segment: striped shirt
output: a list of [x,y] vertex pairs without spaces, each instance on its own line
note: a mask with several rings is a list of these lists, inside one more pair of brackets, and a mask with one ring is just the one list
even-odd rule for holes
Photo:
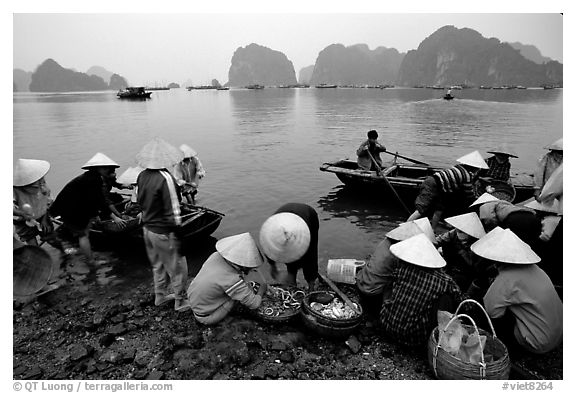
[[384,301],[380,316],[382,326],[387,334],[402,344],[410,346],[421,345],[427,341],[431,332],[437,324],[437,301],[443,294],[447,294],[458,303],[463,299],[459,288],[452,278],[441,270],[423,268],[400,261],[398,267],[394,273],[394,281],[391,299]]
[[246,282],[242,273],[224,259],[218,252],[214,252],[206,261],[190,285],[187,292],[190,304],[195,315],[202,317],[209,316],[223,304],[231,299],[236,300],[250,309],[255,309],[260,306],[262,299],[260,295],[256,295]]
[[471,187],[472,178],[470,174],[463,166],[459,165],[455,165],[454,167],[448,168],[437,172],[433,174],[442,191],[445,193],[452,193],[461,190],[469,184]]

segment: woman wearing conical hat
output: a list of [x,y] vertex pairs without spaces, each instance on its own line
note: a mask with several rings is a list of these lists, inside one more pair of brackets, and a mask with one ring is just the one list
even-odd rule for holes
[[411,221],[423,217],[431,217],[431,224],[434,231],[446,208],[453,206],[468,206],[474,199],[474,194],[473,183],[476,179],[481,169],[488,169],[488,166],[478,151],[475,151],[457,159],[458,164],[452,167],[437,172],[425,179],[420,188],[420,192],[415,201],[416,210],[412,214],[407,221]]
[[436,247],[442,248],[442,255],[447,264],[447,272],[458,284],[462,291],[466,291],[474,279],[481,273],[478,268],[478,260],[469,248],[474,242],[483,237],[486,233],[477,214],[473,212],[447,218],[444,220],[454,228],[436,237]]
[[541,157],[538,160],[537,166],[534,174],[535,190],[535,197],[538,197],[542,188],[546,183],[553,173],[563,162],[563,138],[561,138],[546,147],[549,151]]
[[[145,169],[138,174],[137,181],[138,192],[137,200],[142,209],[143,234],[147,255],[152,268],[154,285],[155,305],[160,307],[174,299],[174,310],[180,312],[190,310],[190,305],[186,296],[186,283],[188,276],[188,269],[186,260],[180,253],[181,240],[178,235],[182,222],[180,207],[181,196],[178,192],[176,181],[169,170],[182,159],[182,152],[161,138],[155,137],[142,148],[136,156],[136,161],[139,166]],[[173,294],[168,293],[170,285],[173,290]]]
[[238,302],[252,310],[259,308],[267,288],[266,282],[262,280],[258,281],[260,285],[256,293],[248,283],[245,277],[249,272],[255,270],[263,264],[263,259],[257,246],[251,234],[247,232],[221,239],[216,243],[216,250],[204,263],[199,272],[190,284],[187,292],[189,302],[192,308],[196,320],[203,324],[210,325],[216,324],[226,317]]
[[44,237],[53,232],[53,228],[52,223],[48,214],[48,207],[51,201],[50,196],[50,190],[46,184],[45,177],[50,168],[50,163],[44,160],[26,159],[18,159],[14,165],[13,180],[13,206],[14,226],[16,233],[21,241],[31,245],[38,245],[37,238],[39,236]]
[[[319,222],[317,213],[311,206],[301,203],[287,203],[279,208],[273,215],[267,218],[261,227],[259,235],[259,242],[265,258],[270,265],[272,277],[287,285],[296,285],[297,274],[301,269],[308,286],[309,291],[314,291],[318,274],[318,244]],[[280,272],[278,268],[279,263],[286,264],[286,271]]]
[[357,272],[356,277],[356,284],[364,310],[368,313],[379,313],[384,300],[389,299],[392,295],[393,274],[398,263],[396,257],[390,251],[390,246],[418,234],[425,233],[431,241],[434,240],[434,234],[430,224],[428,218],[422,218],[411,222],[402,223],[397,227],[386,233],[385,237],[377,246],[364,267]]
[[518,348],[539,354],[546,353],[554,349],[562,342],[563,330],[563,305],[548,275],[536,265],[541,258],[524,242],[510,230],[497,227],[472,245],[472,251],[480,257],[497,264],[498,274],[483,298],[484,306],[493,323],[497,335],[514,354]]
[[182,161],[175,165],[172,172],[182,190],[182,195],[186,198],[189,203],[194,204],[194,196],[196,195],[200,180],[207,174],[195,150],[186,144],[182,144],[179,149],[181,150],[184,155]]
[[101,213],[108,216],[122,227],[124,220],[110,211],[109,205],[105,193],[105,180],[113,176],[118,164],[102,153],[97,153],[81,167],[86,171],[67,183],[57,196],[50,208],[50,213],[53,217],[61,216],[64,227],[78,240],[81,252],[87,257],[90,263],[92,260],[91,244],[88,237],[89,225]]
[[392,297],[383,302],[380,318],[385,334],[402,344],[410,346],[420,346],[426,343],[433,328],[437,325],[436,321],[438,309],[453,312],[462,299],[462,294],[458,286],[451,277],[441,269],[447,264],[425,234],[419,234],[390,246],[390,252],[398,258],[398,265],[394,273]]
[[511,166],[509,158],[518,158],[517,154],[514,151],[508,144],[502,143],[500,146],[486,152],[494,155],[485,160],[489,168],[480,172],[480,176],[507,182],[510,178],[510,170]]

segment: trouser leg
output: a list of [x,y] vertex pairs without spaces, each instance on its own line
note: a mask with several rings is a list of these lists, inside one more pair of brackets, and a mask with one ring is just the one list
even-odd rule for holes
[[166,237],[166,235],[162,235],[156,234],[144,228],[143,231],[146,250],[148,257],[152,267],[154,284],[154,289],[156,296],[165,296],[168,291],[168,276],[161,259],[160,250],[162,246],[162,236]]

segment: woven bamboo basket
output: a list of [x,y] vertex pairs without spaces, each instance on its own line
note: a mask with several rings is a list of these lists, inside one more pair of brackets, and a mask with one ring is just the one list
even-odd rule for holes
[[[483,379],[494,380],[508,379],[510,373],[511,363],[507,348],[502,341],[497,338],[491,321],[483,307],[477,302],[471,299],[467,299],[460,303],[453,317],[442,332],[436,326],[433,330],[428,341],[428,361],[435,375],[439,379],[449,379],[453,380],[474,379],[479,380]],[[441,348],[439,343],[442,337],[449,325],[459,318],[467,318],[471,323],[471,325],[462,324],[472,334],[482,334],[486,336],[486,343],[484,347],[481,346],[481,362],[477,364],[468,363],[450,354]],[[483,329],[479,329],[473,319],[466,314],[458,314],[460,307],[465,303],[473,303],[479,306],[483,311],[489,323],[492,333],[487,332]],[[490,353],[493,357],[493,361],[489,362],[485,362],[485,353]]]
[[474,193],[477,198],[486,192],[501,200],[512,202],[516,197],[516,191],[515,187],[511,184],[507,182],[499,180],[493,180],[487,181],[481,179],[474,184]]

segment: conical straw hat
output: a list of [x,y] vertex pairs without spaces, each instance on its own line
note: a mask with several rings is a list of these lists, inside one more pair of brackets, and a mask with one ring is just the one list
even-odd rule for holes
[[300,217],[293,213],[284,212],[272,215],[264,222],[260,230],[259,240],[263,251],[266,256],[275,262],[288,263],[294,262],[301,258],[307,251],[310,245],[310,231],[305,221]]
[[117,182],[121,184],[133,184],[137,183],[137,180],[138,176],[144,169],[139,166],[135,166],[137,167],[130,167],[127,169],[118,177]]
[[496,227],[482,238],[477,241],[471,246],[471,250],[476,254],[484,258],[495,261],[513,264],[532,264],[540,262],[541,258],[531,249],[529,245],[524,242],[513,232],[509,229],[504,229]]
[[461,231],[474,238],[479,239],[486,235],[484,228],[478,216],[475,212],[474,212],[464,214],[447,218],[444,220],[449,224]]
[[440,268],[446,265],[445,261],[434,246],[428,239],[425,234],[418,234],[408,239],[392,245],[390,247],[390,252],[398,258],[406,262],[419,266],[430,268]]
[[491,194],[485,192],[468,207],[471,207],[483,204],[487,202],[496,201],[500,200]]
[[38,291],[47,284],[52,275],[53,265],[50,255],[42,248],[37,246],[26,245],[13,251],[13,293],[17,296],[28,296]]
[[423,234],[423,231],[413,222],[408,222],[402,223],[397,227],[390,231],[384,235],[389,239],[397,241],[402,241],[419,234]]
[[517,154],[507,143],[503,143],[501,144],[495,148],[490,150],[491,151],[487,151],[487,153],[494,154],[498,153],[507,155],[511,157],[518,158]]
[[121,166],[104,154],[99,152],[98,152],[80,168],[85,169],[92,167],[94,167],[111,166],[117,168]]
[[435,242],[435,235],[434,230],[433,230],[429,220],[427,217],[424,217],[413,221],[421,230],[428,238],[431,242]]
[[474,167],[483,169],[487,169],[489,168],[485,161],[482,157],[480,153],[476,150],[476,151],[470,153],[457,159],[456,161],[462,164]]
[[555,214],[559,214],[560,212],[560,205],[558,200],[554,199],[552,203],[542,203],[535,200],[532,200],[532,201],[525,204],[524,206],[538,211],[554,213]]
[[197,156],[197,152],[189,146],[185,144],[182,144],[179,148],[183,153],[184,154],[184,158],[188,158]]
[[261,255],[253,238],[250,233],[246,232],[241,234],[235,235],[221,239],[215,245],[216,249],[223,258],[237,265],[250,268],[256,268],[263,264],[263,260]]
[[136,163],[143,168],[152,169],[159,169],[170,168],[172,167],[183,159],[183,153],[178,149],[162,139],[158,137],[155,137],[142,148],[136,156]]
[[563,151],[563,138],[561,138],[559,139],[553,143],[545,147],[548,149],[551,150],[556,150]]
[[32,159],[18,159],[14,165],[13,172],[13,186],[19,187],[29,185],[39,180],[47,174],[50,168],[50,164],[48,161]]

